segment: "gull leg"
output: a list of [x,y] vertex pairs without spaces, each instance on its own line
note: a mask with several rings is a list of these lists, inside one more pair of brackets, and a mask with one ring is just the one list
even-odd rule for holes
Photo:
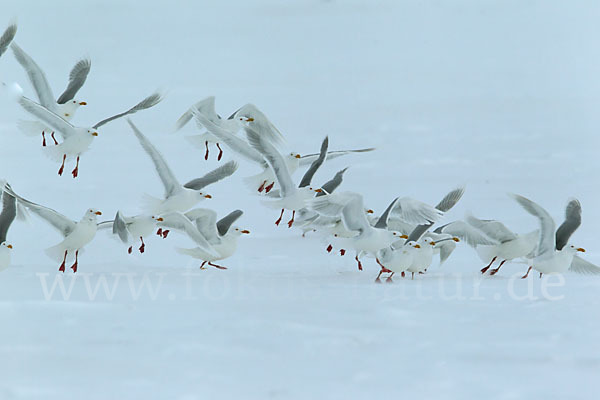
[[346,252],[346,250],[344,249],[340,249],[340,256],[344,256]]
[[145,244],[143,240],[143,236],[142,238],[140,235],[141,245],[138,250],[139,250],[140,253],[144,253],[145,249]]
[[46,144],[45,131],[42,131],[42,136],[43,140],[42,145],[44,147],[46,147]]
[[498,272],[500,268],[507,260],[503,260],[499,265],[497,268],[490,270],[490,275],[494,275]]
[[272,183],[265,187],[265,193],[269,193],[272,188],[273,188],[274,184],[274,182],[272,182]]
[[208,160],[209,152],[208,141],[205,141],[206,152],[205,153],[205,160]]
[[483,274],[487,272],[487,271],[496,260],[497,257],[494,257],[489,264],[485,267],[481,269],[481,273]]
[[53,139],[55,145],[58,145],[58,143],[55,137],[55,133],[54,130],[51,134],[51,138]]
[[65,267],[66,259],[68,251],[69,250],[65,250],[65,251],[62,263],[59,268],[59,271],[64,273],[65,271]]
[[291,228],[293,224],[295,216],[295,210],[292,210],[292,217],[290,221],[288,221],[288,228]]
[[170,231],[171,230],[163,230],[162,235],[163,239],[166,239]]
[[227,269],[226,267],[215,264],[211,262],[208,262],[208,265],[212,266],[216,268],[224,270]]
[[163,232],[162,228],[159,228],[156,233],[156,235],[161,236],[162,236]]
[[66,158],[66,154],[64,154],[63,157],[61,166],[58,172],[58,175],[61,176],[62,176],[64,169]]
[[76,166],[72,172],[73,179],[74,177],[75,179],[78,175],[78,170],[80,157],[78,155],[76,161]]
[[542,273],[541,271],[539,274],[540,279],[541,279],[543,274]]
[[395,272],[393,272],[387,277],[386,282],[389,283],[393,283],[393,282],[392,278]]
[[207,263],[207,261],[203,261],[200,267],[200,269],[205,269],[207,268],[203,266]]
[[412,278],[410,279],[414,280],[414,272],[411,272],[412,276]]
[[78,262],[78,250],[76,250],[75,255],[75,261],[71,268],[73,271],[73,273],[75,273],[77,272]]
[[402,271],[401,276],[403,278],[405,278],[406,275],[404,271]]
[[332,251],[333,247],[331,244],[329,244],[326,250],[327,250],[328,254],[329,253]]
[[356,260],[358,265],[358,269],[361,271],[363,270],[361,261],[359,259],[357,254],[355,257],[355,261]]
[[265,188],[265,186],[267,182],[265,179],[260,186],[259,185],[258,192],[262,192]]
[[132,254],[132,247],[131,245],[128,249],[128,254]]
[[531,270],[532,270],[532,266],[529,266],[529,267],[526,274],[525,275],[520,278],[523,279],[527,278]]
[[284,211],[284,209],[282,209],[281,212],[280,217],[276,220],[275,224],[278,226],[280,223],[281,222]]
[[220,161],[222,157],[223,153],[223,151],[220,146],[218,142],[217,141],[216,145],[219,150],[219,154],[217,158],[217,161]]

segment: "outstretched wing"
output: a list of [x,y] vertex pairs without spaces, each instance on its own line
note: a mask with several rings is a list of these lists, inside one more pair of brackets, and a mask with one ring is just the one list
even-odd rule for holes
[[173,212],[161,216],[164,220],[158,223],[159,226],[165,227],[177,230],[186,234],[204,251],[215,257],[219,256],[206,239],[186,216],[177,212]]
[[177,131],[184,127],[193,117],[193,110],[196,109],[209,119],[209,120],[214,122],[215,119],[218,119],[215,109],[215,96],[211,96],[196,103],[185,112],[176,122],[174,131]]
[[232,175],[236,171],[238,167],[238,163],[234,161],[230,161],[225,164],[211,171],[202,177],[201,178],[197,178],[186,183],[183,187],[194,190],[200,190],[205,187],[221,180]]
[[394,208],[392,209],[391,214],[404,221],[409,223],[420,224],[426,224],[438,221],[443,216],[443,212],[427,204],[409,197],[404,197],[398,199]]
[[224,236],[229,230],[232,224],[243,215],[243,210],[234,210],[229,214],[219,220],[216,224],[217,229],[220,236]]
[[2,194],[2,200],[3,206],[2,211],[0,215],[0,243],[5,242],[7,237],[7,233],[10,226],[14,220],[16,216],[16,201],[14,196],[4,190]]
[[10,45],[16,58],[27,74],[32,85],[37,95],[41,105],[51,110],[55,110],[56,104],[54,100],[54,96],[44,73],[34,60],[26,53],[14,42]]
[[14,192],[8,183],[5,187],[5,191],[15,198],[25,207],[45,220],[62,234],[63,236],[67,236],[75,229],[76,223],[70,219],[54,210],[44,206],[37,204],[25,199],[14,193]]
[[[349,150],[331,151],[327,151],[327,159],[330,160],[346,155],[354,153],[358,153],[369,152],[376,150],[375,148],[366,148],[362,149]],[[319,154],[313,153],[315,154],[308,154],[300,157],[299,164],[301,166],[307,165],[313,162],[319,157]]]
[[79,60],[72,69],[69,76],[69,82],[65,91],[61,94],[57,100],[57,104],[63,104],[73,99],[77,93],[81,88],[84,84],[90,71],[91,67],[91,60],[88,58]]
[[570,268],[570,271],[582,274],[596,274],[594,275],[600,274],[600,267],[597,266],[583,259],[576,255],[573,258]]
[[147,109],[152,107],[159,103],[162,99],[162,95],[157,92],[147,97],[137,104],[128,110],[105,119],[99,122],[93,126],[94,130],[105,124],[119,118],[123,117],[127,115],[133,114],[139,111]]
[[466,218],[466,222],[475,228],[479,230],[489,237],[499,242],[499,243],[503,243],[514,240],[518,237],[503,224],[499,221],[495,220],[482,220],[477,218],[470,214],[467,214]]
[[126,119],[143,148],[150,157],[154,164],[157,172],[165,188],[165,198],[169,197],[177,191],[181,190],[181,186],[173,173],[167,164],[164,158],[152,144],[139,130],[130,119]]
[[565,212],[565,220],[557,230],[555,235],[556,245],[556,250],[561,250],[568,242],[570,237],[581,224],[581,213],[582,211],[580,202],[576,199],[571,199],[567,205]]
[[44,106],[39,104],[24,96],[20,96],[18,102],[25,110],[57,131],[60,132],[65,139],[73,135],[75,130],[74,126]]
[[314,161],[312,163],[304,175],[299,185],[300,188],[304,187],[309,186],[311,182],[314,175],[324,162],[326,158],[327,154],[328,142],[328,137],[325,137],[322,143],[320,153],[318,158]]
[[217,214],[214,210],[202,208],[196,208],[189,211],[184,214],[187,218],[195,224],[198,230],[206,240],[210,243],[216,243],[220,242],[218,232],[216,226]]
[[5,52],[15,36],[17,31],[17,25],[15,24],[11,24],[4,32],[0,38],[0,57]]
[[324,184],[321,186],[322,191],[317,193],[315,197],[319,197],[324,195],[333,193],[341,184],[343,181],[343,174],[347,171],[348,167],[347,167],[335,173],[335,176]]
[[437,234],[446,233],[458,237],[469,245],[473,247],[480,245],[496,245],[500,243],[498,241],[488,237],[482,232],[474,227],[463,221],[455,221],[442,226],[441,226],[434,230],[434,233],[439,233]]
[[553,252],[556,246],[555,237],[555,223],[554,221],[548,212],[536,203],[522,196],[514,194],[510,195],[530,214],[538,218],[540,225],[540,237],[536,255],[540,255],[549,252]]
[[120,211],[117,211],[113,224],[113,234],[117,234],[123,243],[129,243],[129,234],[127,229],[127,225]]

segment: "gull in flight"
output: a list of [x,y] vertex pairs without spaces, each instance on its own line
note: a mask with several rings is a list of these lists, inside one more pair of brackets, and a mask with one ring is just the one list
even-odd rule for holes
[[545,274],[563,273],[569,270],[579,273],[600,274],[600,267],[590,263],[575,254],[586,251],[582,248],[577,247],[568,244],[570,238],[581,223],[581,204],[577,199],[573,199],[568,202],[565,212],[565,220],[555,232],[555,222],[547,211],[536,203],[522,196],[514,194],[512,197],[530,214],[538,218],[540,226],[539,244],[527,272],[522,278],[527,278],[532,268],[540,273],[540,278]]
[[[14,42],[11,46],[16,59],[26,72],[31,83],[36,93],[40,105],[69,122],[79,107],[87,104],[86,102],[76,100],[75,96],[84,84],[91,68],[91,61],[87,58],[79,60],[72,69],[69,76],[69,82],[66,89],[56,100],[48,81],[43,71],[34,60]],[[38,134],[41,130],[43,139],[42,146],[46,146],[46,141],[45,132],[50,125],[52,129],[56,129],[49,124],[43,124],[37,122],[25,121],[21,121],[19,125],[22,131],[28,134]],[[51,136],[55,144],[59,144],[58,143],[52,130]]]
[[7,243],[7,234],[10,227],[16,216],[16,204],[15,197],[6,191],[7,184],[5,184],[5,188],[2,193],[2,202],[3,206],[2,211],[0,214],[0,271],[4,270],[10,265],[11,257],[10,253],[13,247],[10,243]]
[[74,253],[75,260],[71,268],[73,272],[77,272],[78,264],[78,254],[81,249],[94,239],[97,229],[97,216],[103,214],[95,209],[91,208],[86,211],[79,222],[74,221],[52,209],[32,202],[21,197],[15,193],[9,185],[5,185],[5,189],[10,195],[15,197],[20,204],[43,219],[60,232],[65,239],[55,246],[46,249],[46,253],[50,258],[58,260],[62,259],[62,263],[60,264],[59,271],[64,272],[68,253]]
[[200,190],[207,186],[230,176],[237,170],[238,166],[237,162],[231,161],[211,171],[202,177],[190,181],[183,185],[180,184],[163,157],[155,147],[139,130],[128,118],[128,122],[142,147],[150,157],[161,180],[165,189],[164,199],[160,199],[150,196],[146,196],[146,201],[150,212],[155,215],[159,215],[171,212],[184,212],[190,209],[203,199],[213,197],[204,193]]
[[195,209],[186,213],[185,216],[195,223],[198,230],[204,237],[218,255],[216,257],[208,253],[199,247],[186,249],[182,248],[177,249],[179,253],[189,255],[195,258],[203,260],[200,268],[204,268],[204,264],[225,270],[227,268],[213,262],[228,258],[236,251],[237,245],[237,239],[243,234],[249,234],[250,231],[236,226],[232,226],[238,218],[242,217],[243,211],[239,210],[234,211],[217,221],[217,215],[215,211],[208,209]]
[[60,160],[62,157],[62,163],[58,171],[58,176],[62,175],[67,158],[76,158],[76,165],[72,172],[73,179],[78,176],[80,155],[88,149],[92,142],[94,137],[98,136],[98,128],[109,122],[127,115],[152,107],[161,101],[161,95],[157,93],[152,94],[128,110],[105,119],[97,123],[91,127],[76,127],[52,111],[30,99],[22,95],[22,89],[17,85],[14,86],[15,94],[19,104],[28,112],[50,126],[61,134],[64,140],[54,146],[45,147],[47,153],[50,157]]
[[[98,228],[112,227],[112,233],[118,236],[124,244],[128,244],[132,243],[132,239],[136,240],[139,238],[141,244],[137,251],[144,254],[145,248],[144,236],[145,237],[151,234],[158,223],[163,221],[163,218],[154,216],[144,215],[137,215],[129,217],[124,216],[120,211],[118,211],[113,221],[104,221],[99,224]],[[133,249],[133,245],[128,246],[128,253],[131,254]]]

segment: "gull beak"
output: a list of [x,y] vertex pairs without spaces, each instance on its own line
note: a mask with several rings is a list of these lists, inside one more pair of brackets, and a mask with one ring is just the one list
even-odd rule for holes
[[94,132],[93,131],[92,136],[98,136],[98,132]]
[[79,103],[80,106],[84,106],[88,104],[84,101],[83,101]]
[[404,239],[408,239],[408,235],[404,234],[403,234],[400,236],[399,237]]
[[295,158],[300,159],[301,157],[301,155],[300,154],[296,154],[295,157]]
[[161,222],[162,222],[165,220],[161,217],[160,217],[156,219],[156,221]]
[[204,197],[208,199],[211,199],[213,197],[209,194],[206,194]]
[[12,249],[13,247],[10,243],[9,245],[8,243],[7,248]]
[[433,241],[432,241],[429,243],[433,246],[435,246],[436,243]]
[[97,212],[96,210],[95,215],[102,215],[102,212],[98,211]]
[[375,212],[371,209],[369,209],[368,208],[367,213],[372,214]]
[[250,117],[246,118],[246,121],[248,122],[252,122],[255,120],[253,119],[255,118]]
[[244,234],[250,234],[250,231],[248,230],[242,230],[241,233]]
[[415,244],[414,248],[420,248],[422,247],[418,244]]
[[317,189],[313,190],[317,193],[319,193],[323,192],[323,190],[319,188],[320,189]]
[[585,252],[585,249],[581,248],[580,248],[575,249],[579,252]]
[[456,237],[453,237],[452,240],[456,242],[460,242],[460,239]]

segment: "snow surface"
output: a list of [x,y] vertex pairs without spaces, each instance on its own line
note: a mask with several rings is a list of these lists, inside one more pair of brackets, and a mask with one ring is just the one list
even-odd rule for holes
[[[209,95],[217,95],[217,108],[224,116],[246,102],[257,104],[286,136],[290,149],[303,153],[317,151],[323,136],[330,135],[330,148],[378,147],[377,152],[333,160],[314,178],[320,183],[350,164],[343,188],[362,192],[369,207],[381,212],[393,197],[406,194],[434,204],[455,185],[467,184],[466,196],[446,218],[461,218],[467,209],[480,217],[500,219],[517,232],[533,230],[537,222],[504,194],[509,191],[531,197],[560,220],[568,197],[575,196],[583,203],[584,222],[571,241],[588,249],[585,258],[600,265],[594,226],[600,219],[600,193],[597,186],[600,103],[599,3],[595,1],[357,1],[121,1],[52,1],[2,2],[0,29],[17,17],[19,25],[16,41],[44,68],[57,96],[64,87],[69,69],[81,55],[92,57],[92,71],[79,96],[90,104],[78,111],[74,123],[92,123],[133,104],[160,86],[169,92],[161,105],[132,117],[138,126],[159,147],[182,182],[198,176],[216,166],[216,151],[206,163],[201,152],[189,147],[183,136],[196,132],[191,124],[184,133],[168,134],[176,119],[189,105]],[[199,271],[197,262],[174,253],[173,247],[189,244],[183,236],[149,238],[145,255],[127,255],[125,247],[101,233],[80,258],[80,273],[62,275],[42,251],[60,240],[59,235],[39,219],[15,223],[9,232],[14,264],[0,275],[0,399],[168,399],[243,398],[306,399],[310,398],[591,399],[600,391],[600,278],[572,275],[519,281],[526,265],[508,264],[494,277],[480,278],[481,263],[471,249],[461,245],[447,263],[412,281],[398,278],[394,284],[375,285],[376,263],[367,259],[364,272],[358,272],[352,258],[326,254],[326,240],[272,225],[277,216],[243,187],[242,178],[258,171],[244,162],[234,177],[209,189],[214,198],[203,203],[223,214],[238,207],[246,211],[240,223],[253,232],[240,240],[239,252],[224,262],[230,269]],[[151,164],[123,119],[106,126],[82,159],[79,179],[56,176],[57,165],[42,155],[39,139],[18,134],[14,122],[25,115],[6,97],[0,99],[0,171],[18,193],[78,219],[88,207],[99,207],[109,219],[120,208],[126,215],[139,212],[141,193],[160,195],[163,191]],[[9,50],[0,60],[0,80],[19,82],[32,95],[25,76]]]

